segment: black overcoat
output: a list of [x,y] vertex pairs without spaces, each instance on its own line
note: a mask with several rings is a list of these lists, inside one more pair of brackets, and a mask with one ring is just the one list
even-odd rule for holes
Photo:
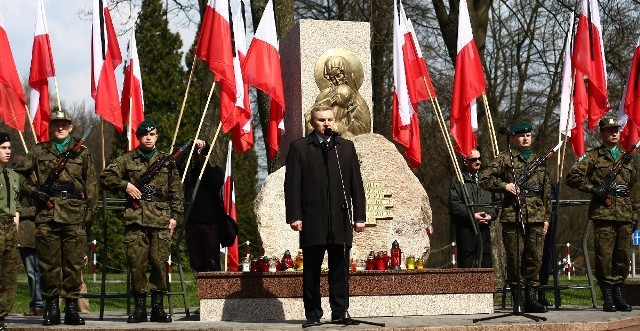
[[[286,209],[286,222],[291,223],[296,220],[302,220],[302,230],[300,234],[300,247],[306,246],[332,244],[342,244],[344,240],[344,221],[347,216],[347,201],[351,201],[353,208],[353,220],[357,222],[366,222],[366,209],[364,189],[360,169],[360,165],[354,145],[351,141],[335,136],[328,151],[323,150],[315,134],[311,134],[292,142],[287,157],[284,189]],[[350,247],[352,243],[352,225],[348,224],[346,234],[347,245]]]

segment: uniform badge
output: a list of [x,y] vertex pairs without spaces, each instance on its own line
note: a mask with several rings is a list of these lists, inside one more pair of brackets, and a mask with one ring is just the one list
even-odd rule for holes
[[587,156],[586,153],[584,154],[578,158],[577,162],[580,162],[584,160],[584,158],[585,160]]

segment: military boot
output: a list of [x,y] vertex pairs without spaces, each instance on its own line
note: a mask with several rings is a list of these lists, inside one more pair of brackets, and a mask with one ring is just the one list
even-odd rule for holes
[[45,312],[43,324],[45,326],[57,325],[60,324],[60,317],[59,298],[58,296],[54,296],[47,299],[45,305]]
[[517,290],[517,286],[516,284],[512,284],[511,286],[510,284],[511,289],[512,301],[512,306],[514,307],[514,311],[519,312],[523,312],[523,301],[522,292]]
[[624,297],[624,293],[623,289],[624,283],[621,283],[613,285],[613,299],[615,306],[618,311],[632,311],[632,307],[626,301]]
[[6,331],[6,329],[4,323],[4,318],[0,318],[0,331]]
[[525,289],[525,305],[524,305],[526,313],[543,313],[547,312],[547,308],[539,302],[537,301],[536,294],[536,290],[528,285]]
[[603,306],[603,311],[608,312],[613,312],[617,311],[616,305],[615,305],[613,297],[613,293],[612,286],[609,284],[602,284],[600,285],[603,296],[604,301]]
[[85,320],[80,317],[78,309],[78,298],[66,298],[65,301],[65,307],[64,324],[69,325],[85,325]]
[[135,307],[133,313],[127,318],[127,323],[139,323],[148,321],[147,315],[146,302],[146,293],[134,293],[135,299]]
[[543,305],[547,307],[551,306],[551,303],[547,300],[546,295],[546,291],[544,290],[538,290],[538,302]]
[[153,322],[167,323],[172,322],[171,317],[164,311],[163,306],[163,302],[164,292],[152,292],[151,294],[152,308],[151,312],[150,321]]

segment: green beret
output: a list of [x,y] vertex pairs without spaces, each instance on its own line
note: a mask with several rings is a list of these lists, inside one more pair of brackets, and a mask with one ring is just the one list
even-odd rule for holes
[[137,137],[143,136],[144,135],[156,129],[156,122],[151,119],[146,119],[142,122],[141,122],[137,129],[135,133]]
[[605,117],[603,117],[599,122],[599,127],[601,130],[605,128],[614,127],[620,127],[619,122],[618,124],[617,118],[609,116]]
[[0,144],[7,142],[10,142],[10,137],[7,133],[3,132],[0,132]]
[[532,131],[532,127],[531,123],[525,122],[520,122],[515,124],[511,126],[511,131],[513,134],[517,134],[528,133]]

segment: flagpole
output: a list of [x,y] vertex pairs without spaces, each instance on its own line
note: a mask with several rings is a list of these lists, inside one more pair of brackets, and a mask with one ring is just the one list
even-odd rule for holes
[[491,142],[491,146],[493,150],[494,157],[495,157],[499,154],[499,150],[493,122],[488,102],[486,95],[486,93],[483,93],[482,96],[485,108],[485,113],[486,113],[489,130],[489,134]]
[[[33,125],[33,120],[31,117],[28,107],[29,106],[25,104],[25,108],[30,127],[34,138],[35,143],[37,144],[38,142],[37,136],[35,132],[35,129]],[[28,154],[28,151],[27,152]]]
[[[204,110],[199,123],[195,137],[196,140],[199,137],[203,122],[209,107],[211,98],[214,90],[216,86],[215,80],[212,84],[208,97]],[[193,144],[186,163],[185,165],[185,169],[189,166],[192,156],[193,152],[196,146],[197,145]],[[182,183],[184,183],[186,176],[186,171],[185,171],[182,178]],[[216,135],[217,137],[217,132]]]
[[[177,137],[182,118],[184,111],[189,91],[191,82],[192,82],[193,73],[194,73],[197,56],[194,55],[194,59],[192,65],[190,74],[189,78],[184,95],[182,104],[178,119],[169,151],[171,153],[173,150]],[[184,182],[184,177],[183,180]]]
[[[569,139],[565,139],[563,143],[562,151],[558,154],[558,158],[557,185],[559,186],[562,175],[564,164],[564,159],[566,155],[566,151]],[[570,105],[573,104],[574,94],[574,89],[576,70],[572,68],[572,77],[569,101]],[[570,117],[571,107],[569,105],[567,116],[567,120],[566,120],[564,132],[566,137],[568,137],[567,133],[568,133],[570,122]],[[559,132],[559,143],[562,138],[562,132]],[[580,129],[583,129],[581,123],[580,125]]]
[[101,134],[101,140],[102,166],[103,170],[106,166],[105,146],[104,125],[104,119],[101,118],[100,120]]
[[[22,143],[25,150],[25,153],[28,153],[28,149],[22,133],[21,131],[17,130]],[[10,102],[8,102],[9,106],[10,109],[14,119],[16,118],[12,103]]]

